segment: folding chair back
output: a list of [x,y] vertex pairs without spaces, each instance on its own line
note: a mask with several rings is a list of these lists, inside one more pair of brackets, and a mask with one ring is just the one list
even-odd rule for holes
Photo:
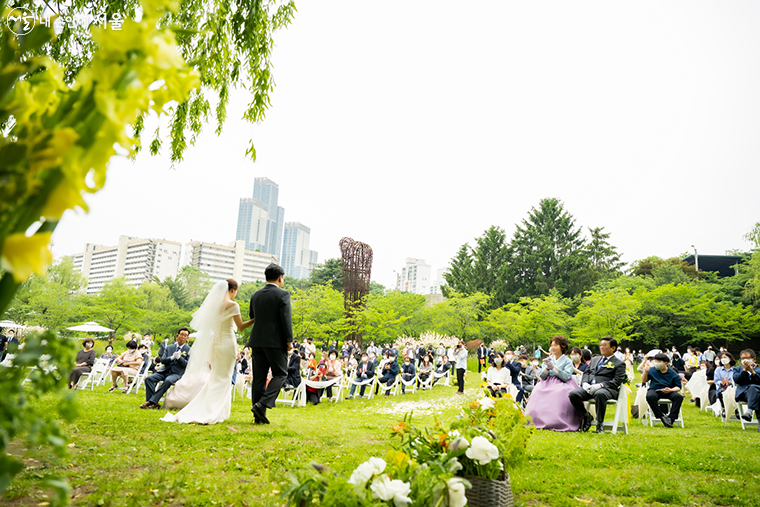
[[138,373],[133,376],[133,380],[129,385],[127,392],[128,395],[134,390],[135,393],[139,392],[140,387],[149,373],[149,369],[152,363],[152,358],[149,358],[146,364],[140,366],[140,370],[138,370]]
[[77,389],[85,389],[89,383],[92,392],[94,386],[99,384],[100,381],[108,370],[109,368],[109,360],[105,359],[97,359],[92,367],[91,371],[81,376],[77,385]]
[[[760,423],[757,418],[755,412],[752,412],[752,418],[750,422],[746,421],[744,418],[740,417],[739,418],[743,430],[749,427],[757,427]],[[745,413],[747,409],[748,405],[745,401],[738,401],[737,404],[740,415]]]
[[[616,434],[618,430],[622,429],[625,434],[628,434],[629,411],[628,408],[628,397],[632,391],[624,384],[619,387],[619,393],[617,399],[606,400],[607,405],[615,406],[615,415],[613,421],[609,422],[605,421],[602,422],[603,427],[611,430],[611,434]],[[595,414],[595,410],[591,410],[590,406],[595,405],[595,399],[588,400],[589,413]],[[592,424],[598,424],[595,420]]]
[[402,375],[399,375],[399,380],[403,385],[405,389],[411,387],[411,391],[413,395],[414,394],[416,389],[416,385],[418,380],[417,374],[409,381],[404,380]]

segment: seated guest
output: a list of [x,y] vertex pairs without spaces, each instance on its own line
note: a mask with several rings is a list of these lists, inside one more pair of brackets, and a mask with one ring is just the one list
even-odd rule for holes
[[491,396],[495,396],[502,397],[502,394],[507,393],[507,388],[510,383],[510,370],[505,367],[502,353],[496,352],[494,355],[494,366],[490,366],[487,371],[486,378],[486,384]]
[[686,373],[686,364],[678,352],[673,352],[672,366],[675,371],[679,373]]
[[[145,378],[146,401],[139,408],[160,409],[160,400],[169,388],[177,382],[184,374],[189,358],[191,350],[187,343],[190,331],[186,328],[180,328],[176,335],[176,341],[167,347],[163,356],[160,361],[164,366],[161,370]],[[161,385],[157,386],[160,381]]]
[[169,344],[169,336],[165,336],[164,339],[159,342],[159,346],[157,356],[153,358],[152,363],[149,369],[153,372],[159,371],[163,368],[163,364],[160,361],[164,354]]
[[109,390],[110,393],[117,388],[117,383],[119,378],[123,378],[124,384],[122,392],[126,393],[128,389],[128,379],[129,375],[136,375],[144,362],[142,355],[137,349],[137,341],[131,340],[127,345],[127,350],[118,357],[115,362],[116,365],[110,371],[112,378],[112,386]]
[[584,402],[593,398],[595,402],[597,433],[604,433],[603,423],[606,412],[607,401],[612,399],[616,400],[618,396],[620,387],[626,379],[625,364],[613,355],[618,342],[611,337],[605,337],[600,340],[600,356],[593,357],[581,379],[581,387],[569,393],[569,399],[582,421],[580,429],[587,432],[594,418],[587,412]]
[[[399,366],[395,359],[396,358],[392,351],[389,354],[388,360],[382,366],[380,373],[379,383],[388,386],[392,385],[394,383],[399,372]],[[390,394],[390,389],[387,389],[385,395],[387,398]],[[377,394],[379,387],[378,387],[375,394]]]
[[307,372],[309,376],[313,374],[316,370],[318,366],[318,364],[315,358],[315,354],[313,353],[309,353],[308,358],[307,368]]
[[[330,351],[328,354],[328,359],[325,366],[326,366],[324,378],[325,381],[333,380],[342,376],[342,362],[338,360],[336,351]],[[326,389],[329,402],[333,401],[332,393],[333,395],[332,386],[328,386]]]
[[533,389],[526,408],[526,415],[530,415],[533,423],[537,429],[548,429],[556,431],[577,431],[581,425],[581,418],[567,397],[579,387],[572,378],[573,368],[572,360],[563,354],[568,350],[568,342],[566,338],[561,336],[554,336],[550,341],[549,355],[545,360],[539,374],[541,381]]
[[100,359],[104,359],[108,360],[108,364],[111,365],[118,356],[113,353],[113,346],[111,345],[107,345],[103,354],[101,354]]
[[520,378],[521,366],[518,362],[514,360],[514,352],[511,350],[506,350],[503,355],[504,361],[504,366],[510,371],[511,383],[518,389],[518,393],[515,401],[519,403],[524,399],[524,391],[522,387]]
[[300,351],[293,349],[290,354],[287,370],[287,377],[285,385],[286,388],[294,388],[299,386],[301,381],[300,369],[301,361]]
[[[674,420],[678,419],[683,398],[680,392],[682,383],[680,375],[674,370],[668,367],[670,359],[666,354],[660,353],[654,356],[652,367],[642,373],[642,383],[649,382],[646,398],[648,404],[656,419],[660,419],[665,427],[672,428]],[[663,414],[659,404],[660,399],[667,399],[671,401],[671,408],[668,416]]]
[[[356,380],[360,382],[373,378],[375,373],[375,365],[373,361],[370,361],[367,353],[363,353],[361,357],[361,362],[357,368]],[[350,389],[349,396],[346,398],[353,398],[357,385],[352,383]],[[364,396],[366,385],[362,385],[360,388],[360,396]]]
[[[358,365],[358,361],[356,357],[354,356],[350,356],[350,357],[347,364],[346,365],[346,373],[349,378],[353,374],[356,369]],[[359,354],[359,358],[361,358],[361,354]]]
[[528,396],[533,389],[537,376],[536,367],[539,365],[538,360],[535,360],[535,366],[533,363],[529,363],[527,354],[522,353],[518,358],[521,368],[520,374],[521,382],[525,396]]
[[[449,370],[449,363],[447,354],[442,354],[439,366],[436,368],[435,373],[440,376],[445,375]],[[438,379],[434,376],[433,380],[431,385],[434,385]]]
[[[316,405],[320,403],[322,394],[324,390],[306,385],[307,397],[307,402]],[[313,374],[308,378],[310,381],[321,382],[325,381],[326,366],[324,361],[320,361]],[[337,358],[337,353],[335,349],[330,349],[330,354],[336,354]]]
[[375,369],[379,366],[378,365],[377,354],[374,352],[369,352],[368,355],[368,361],[372,363]]
[[570,357],[573,363],[573,373],[577,375],[582,375],[585,370],[587,365],[582,362],[582,353],[581,349],[577,347],[573,347],[570,352]]
[[[427,382],[431,375],[433,370],[433,364],[431,363],[430,354],[425,354],[423,357],[418,370],[418,388],[421,383]],[[422,388],[423,390],[426,388],[423,384]]]
[[[581,363],[583,367],[578,369],[581,369],[584,373],[592,358],[592,354],[590,350],[588,349],[583,349],[582,352],[582,359]],[[643,360],[643,355],[642,358]]]
[[[404,363],[401,367],[401,375],[402,379],[406,382],[411,382],[415,377],[415,365],[413,364],[411,356],[404,357]],[[401,383],[402,394],[405,394],[405,384]]]
[[[716,369],[713,361],[704,360],[702,364],[701,368],[705,369],[706,373],[706,381],[708,385],[708,403],[711,404],[715,403],[716,399],[716,390],[714,382],[714,374]],[[701,402],[700,398],[697,398],[695,404],[699,407],[701,406]]]
[[138,351],[141,355],[143,359],[142,366],[139,371],[139,374],[144,374],[146,369],[148,366],[150,358],[150,350],[146,344],[142,344],[138,347]]
[[75,362],[75,367],[70,371],[68,387],[69,389],[76,388],[80,378],[84,373],[88,373],[91,371],[94,364],[96,355],[93,349],[94,345],[94,339],[88,338],[83,341],[83,350],[80,350],[77,354]]
[[731,353],[725,351],[721,353],[719,358],[720,366],[715,368],[713,376],[713,380],[716,392],[716,396],[720,401],[721,405],[725,407],[723,400],[723,395],[726,389],[733,384],[735,360]]
[[[734,381],[736,385],[736,401],[742,401],[747,403],[747,410],[740,416],[747,421],[752,421],[752,411],[760,422],[760,368],[757,367],[755,350],[749,349],[745,349],[740,354],[741,364],[734,368]],[[758,431],[760,431],[760,424],[758,424]]]

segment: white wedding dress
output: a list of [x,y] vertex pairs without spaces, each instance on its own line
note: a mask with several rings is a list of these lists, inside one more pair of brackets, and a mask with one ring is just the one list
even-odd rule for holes
[[[233,317],[240,314],[240,309],[238,304],[234,302],[232,306],[218,315],[218,321],[213,327],[213,334],[208,362],[211,368],[206,383],[194,398],[176,414],[167,413],[161,420],[168,422],[209,424],[213,424],[225,421],[230,417],[231,402],[232,377],[236,356],[236,341],[234,332],[235,328]],[[195,351],[191,349],[191,359]],[[189,372],[180,380],[185,380]],[[203,378],[199,374],[193,378]]]

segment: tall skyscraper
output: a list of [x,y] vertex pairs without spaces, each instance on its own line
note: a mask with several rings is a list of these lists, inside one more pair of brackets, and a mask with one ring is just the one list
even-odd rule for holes
[[282,257],[282,266],[285,271],[286,275],[301,279],[310,277],[311,266],[313,258],[316,263],[317,253],[309,249],[310,233],[310,228],[298,222],[286,222],[284,228],[283,246]]
[[284,224],[284,208],[278,206],[278,198],[279,190],[278,185],[267,177],[255,178],[252,198],[242,198],[240,201],[236,239],[245,241],[245,249],[252,250],[258,250],[264,253],[269,253],[281,258],[282,243]]

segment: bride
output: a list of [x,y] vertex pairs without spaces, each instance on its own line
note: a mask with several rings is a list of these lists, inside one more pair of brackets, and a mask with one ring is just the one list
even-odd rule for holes
[[168,422],[212,424],[224,421],[229,418],[231,409],[232,376],[236,357],[236,342],[233,324],[241,331],[253,325],[253,319],[243,322],[241,318],[239,305],[233,301],[238,291],[238,283],[233,279],[216,282],[200,308],[194,313],[190,326],[197,330],[196,340],[192,347],[189,361],[183,378],[178,381],[174,388],[180,398],[184,396],[191,401],[175,415],[168,413],[160,420]]

